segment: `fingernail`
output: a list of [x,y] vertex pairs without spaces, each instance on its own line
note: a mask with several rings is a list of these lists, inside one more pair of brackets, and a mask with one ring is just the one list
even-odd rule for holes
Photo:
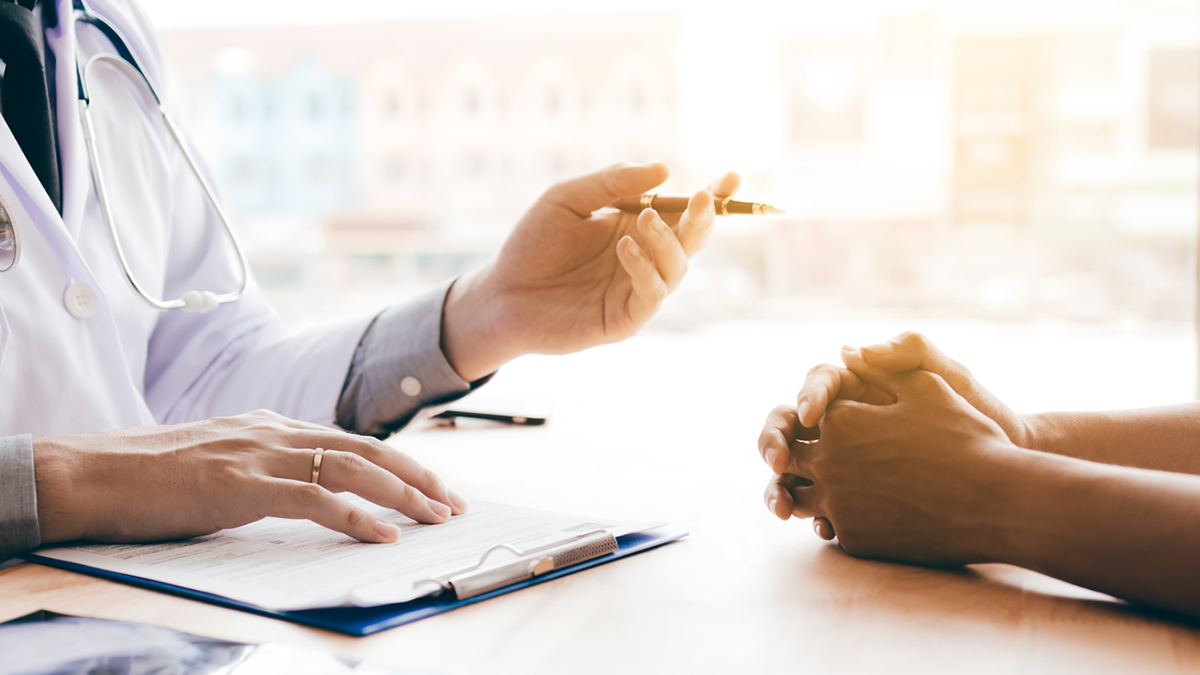
[[813,521],[813,528],[818,537],[823,539],[825,538],[822,533],[821,520],[815,518]]
[[845,345],[840,349],[844,352],[855,353],[858,349],[858,348],[850,345]]
[[451,514],[451,508],[443,503],[427,498],[427,502],[430,509],[435,512],[439,516],[448,519]]
[[865,347],[864,350],[883,355],[889,354],[894,351],[895,345],[891,342],[887,342]]
[[455,508],[459,510],[460,513],[469,509],[470,503],[464,498],[453,490],[448,490],[449,497]]
[[767,502],[767,506],[772,515],[778,515],[776,511],[777,498],[773,496],[768,498]]
[[389,522],[382,520],[376,520],[376,531],[380,538],[386,542],[390,542],[398,540],[401,535],[401,531],[399,527]]
[[805,427],[810,426],[805,421],[810,410],[810,405],[807,400],[803,400],[798,404],[797,413],[798,419],[801,425]]

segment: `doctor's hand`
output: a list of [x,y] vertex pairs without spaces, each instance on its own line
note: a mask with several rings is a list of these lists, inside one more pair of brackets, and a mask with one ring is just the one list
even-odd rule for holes
[[[466,510],[467,502],[444,486],[438,477],[409,457],[376,440],[286,418],[265,410],[243,415],[172,426],[139,427],[112,432],[46,437],[34,440],[38,517],[43,543],[82,540],[105,542],[136,542],[187,538],[247,524],[268,516],[307,519],[366,542],[392,542],[400,536],[399,528],[333,495],[347,491],[424,523],[440,523]],[[317,447],[324,449],[318,484],[311,483],[314,454]]]
[[677,287],[688,269],[688,259],[706,245],[715,216],[711,195],[732,195],[741,180],[733,172],[693,196],[685,213],[661,216],[649,208],[639,214],[597,211],[619,198],[643,194],[664,182],[670,172],[664,163],[616,166],[553,186],[523,216],[496,257],[480,269],[457,280],[449,294],[443,319],[443,348],[451,364],[468,382],[481,378],[517,356],[530,353],[563,354],[622,340],[636,334],[656,312],[665,297]]

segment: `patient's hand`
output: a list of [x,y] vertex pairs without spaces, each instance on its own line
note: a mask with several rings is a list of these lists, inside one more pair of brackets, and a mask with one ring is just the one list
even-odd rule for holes
[[[792,502],[793,489],[805,481],[787,473],[788,460],[796,440],[811,440],[818,437],[820,424],[830,404],[839,399],[878,405],[890,404],[895,400],[887,393],[860,378],[853,370],[867,368],[896,373],[924,371],[936,374],[969,403],[1000,426],[1014,444],[1024,447],[1035,447],[1033,427],[982,386],[964,366],[946,356],[924,336],[918,333],[905,332],[886,342],[860,349],[844,347],[840,356],[848,368],[822,364],[811,369],[799,393],[795,407],[782,406],[772,411],[759,439],[760,454],[776,475],[767,485],[763,499],[771,512],[781,519],[814,516]],[[814,526],[819,536],[832,539],[832,528],[823,518],[816,518]]]
[[[852,370],[860,363],[891,372],[904,372],[920,369],[939,375],[950,387],[978,410],[999,424],[1014,443],[1023,447],[1035,447],[1032,426],[980,384],[966,367],[945,355],[922,334],[907,331],[886,342],[858,349],[844,346],[841,355],[844,364]],[[859,380],[851,371],[830,366],[820,366],[811,372],[797,397],[797,408],[801,423],[807,427],[816,426],[824,414],[827,404],[836,398],[875,401],[885,400],[887,396]]]
[[[173,426],[140,427],[111,432],[47,437],[34,440],[38,516],[43,544],[80,539],[110,542],[133,542],[183,538],[235,527],[269,516],[307,519],[367,542],[392,542],[400,535],[399,528],[333,495],[337,492],[352,492],[379,505],[392,508],[420,522],[439,523],[467,508],[467,502],[444,486],[437,476],[408,456],[374,439],[288,419],[266,410],[253,413]],[[325,448],[318,484],[311,484],[313,455],[316,447]]]
[[[842,548],[852,555],[930,564],[960,564],[992,560],[989,543],[1004,525],[997,519],[1017,497],[1014,491],[1019,485],[1016,455],[1029,453],[1014,446],[1000,426],[969,404],[938,375],[920,370],[892,374],[863,364],[853,364],[856,379],[895,400],[883,405],[839,398],[827,406],[817,441],[794,443],[774,487],[787,494],[791,513],[821,519],[818,532],[827,539],[836,535]],[[797,416],[777,410],[767,428],[786,437],[799,433]]]

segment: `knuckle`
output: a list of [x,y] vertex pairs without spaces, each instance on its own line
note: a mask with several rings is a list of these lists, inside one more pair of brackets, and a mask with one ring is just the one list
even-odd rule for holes
[[368,523],[369,516],[363,511],[359,509],[349,509],[344,518],[344,522],[348,529],[355,530],[360,530],[365,527]]
[[830,364],[823,363],[812,367],[807,374],[807,379],[832,378],[837,374],[838,370],[836,367]]
[[401,502],[417,504],[425,502],[425,497],[421,492],[411,485],[404,482],[401,491]]
[[439,476],[431,470],[422,466],[418,471],[416,477],[417,483],[423,486],[427,486],[431,488],[440,485],[441,481]]
[[294,488],[297,501],[303,508],[311,508],[320,504],[323,499],[325,490],[316,484],[308,483],[299,483]]
[[393,448],[382,441],[372,437],[363,436],[355,438],[364,441],[361,454],[366,459],[375,463],[379,463],[383,458],[387,457],[390,453],[395,452]]
[[919,370],[912,373],[910,378],[913,383],[922,390],[926,391],[940,389],[946,386],[944,380],[939,376],[926,370]]
[[332,451],[343,471],[345,476],[349,481],[356,482],[366,477],[370,469],[367,461],[358,455],[350,452],[336,451]]

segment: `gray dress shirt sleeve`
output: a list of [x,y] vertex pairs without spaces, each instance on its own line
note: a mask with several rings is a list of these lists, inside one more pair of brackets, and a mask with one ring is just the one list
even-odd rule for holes
[[453,279],[427,293],[383,311],[366,330],[354,354],[336,410],[336,423],[344,429],[382,439],[406,425],[423,408],[452,401],[485,383],[491,375],[473,383],[464,381],[446,359],[441,346],[442,312]]
[[28,435],[0,437],[0,564],[40,545],[40,531],[37,518],[36,489],[34,473],[32,436]]

